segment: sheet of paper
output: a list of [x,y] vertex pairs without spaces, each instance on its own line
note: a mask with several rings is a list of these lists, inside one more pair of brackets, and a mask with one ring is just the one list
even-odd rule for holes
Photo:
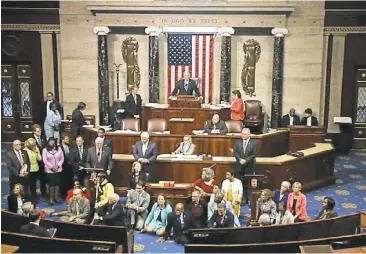
[[235,157],[226,157],[214,156],[213,158],[212,156],[212,161],[217,162],[235,162],[235,160],[236,162]]

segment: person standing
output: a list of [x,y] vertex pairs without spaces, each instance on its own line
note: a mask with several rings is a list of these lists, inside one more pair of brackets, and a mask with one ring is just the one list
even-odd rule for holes
[[231,202],[232,205],[236,216],[240,216],[240,203],[242,199],[243,193],[243,188],[242,181],[235,177],[233,172],[229,170],[229,171],[226,172],[226,180],[223,181],[222,186],[222,193],[224,194],[225,200]]
[[[43,135],[42,137],[42,130],[40,125],[36,124],[35,123],[32,127],[33,135],[32,137],[36,140],[36,144],[40,152],[42,152],[46,145],[46,141],[44,137]],[[43,198],[46,198],[47,194],[46,181],[46,177],[44,169],[44,165],[43,160],[42,160],[38,162],[39,166],[39,171],[38,175],[40,182],[40,187],[41,193]]]
[[244,179],[244,175],[250,173],[248,174],[254,173],[255,165],[255,160],[257,152],[257,146],[256,141],[250,139],[250,129],[246,128],[243,128],[242,133],[242,140],[236,141],[234,148],[234,156],[236,160],[236,169],[235,174],[237,178],[241,180],[244,188],[243,198],[246,198],[243,201],[244,204],[248,204],[249,200],[249,179]]
[[73,173],[71,161],[71,149],[69,144],[70,142],[69,136],[64,134],[62,137],[60,148],[62,150],[64,158],[64,162],[62,166],[63,169],[61,173],[61,187],[60,185],[61,193],[62,197],[66,197],[68,190],[72,188],[73,184]]
[[44,128],[47,141],[50,137],[56,138],[57,144],[60,144],[60,132],[61,116],[59,112],[55,103],[51,103],[50,105],[50,109],[47,113],[47,115],[44,124]]
[[126,102],[125,106],[126,110],[126,116],[130,118],[132,118],[139,119],[141,116],[141,112],[142,100],[140,95],[138,94],[137,93],[138,89],[135,87],[131,87],[130,92],[131,93],[126,96]]
[[72,140],[74,140],[79,136],[82,134],[82,127],[85,123],[85,119],[83,113],[86,107],[86,104],[83,102],[79,102],[77,107],[72,113],[71,133]]
[[42,117],[42,122],[44,122],[45,118],[46,118],[48,113],[50,110],[50,106],[53,102],[56,106],[56,110],[59,111],[60,115],[62,116],[63,111],[62,107],[59,102],[55,100],[54,95],[52,92],[48,92],[46,96],[47,96],[46,100],[43,102],[42,111],[43,111],[42,113],[43,119]]
[[157,151],[156,144],[152,142],[149,141],[149,133],[147,132],[142,132],[141,135],[141,142],[137,142],[134,147],[133,154],[134,158],[142,164],[143,170],[146,174],[148,179],[146,179],[151,181],[151,179],[149,179],[149,175],[151,172],[153,167],[153,163],[154,163],[157,157]]
[[244,104],[242,99],[241,98],[241,94],[239,90],[236,90],[232,92],[231,112],[231,119],[234,120],[243,120],[244,118]]
[[176,95],[179,91],[179,95],[193,95],[193,91],[197,95],[195,96],[200,97],[201,101],[203,98],[201,95],[196,83],[193,79],[190,78],[190,74],[187,70],[186,72],[185,70],[183,79],[180,79],[174,89],[169,98]]
[[21,140],[14,140],[12,146],[12,150],[7,153],[5,160],[7,167],[9,171],[9,194],[13,191],[15,184],[20,183],[24,186],[24,194],[28,196],[29,180],[29,169],[30,167],[29,162],[29,158],[27,152],[21,149]]
[[85,187],[89,186],[89,181],[88,176],[85,169],[86,161],[87,160],[88,148],[84,146],[84,141],[83,137],[79,136],[76,139],[76,147],[71,148],[71,154],[70,158],[72,166],[73,171],[74,179],[78,179],[81,184]]
[[49,187],[49,192],[50,197],[49,201],[50,205],[53,205],[55,200],[58,203],[63,202],[60,198],[60,177],[62,170],[62,166],[64,161],[64,157],[61,149],[59,149],[54,138],[49,138],[47,144],[46,148],[44,148],[42,154],[42,158],[44,163],[47,180]]
[[88,149],[87,157],[85,165],[88,168],[95,168],[104,169],[107,175],[110,175],[113,167],[112,154],[111,150],[108,146],[103,147],[103,139],[99,137],[97,137],[95,141],[95,146],[92,147]]

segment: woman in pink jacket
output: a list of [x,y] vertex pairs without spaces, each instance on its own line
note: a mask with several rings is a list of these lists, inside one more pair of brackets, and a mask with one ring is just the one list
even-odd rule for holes
[[59,202],[63,202],[60,198],[60,177],[62,170],[62,166],[64,159],[62,150],[57,147],[55,138],[50,138],[48,139],[46,147],[42,150],[42,159],[44,163],[44,169],[46,174],[47,180],[49,187],[50,205],[54,205],[54,201]]
[[302,193],[301,192],[301,185],[299,182],[295,182],[292,187],[293,192],[289,194],[288,199],[287,206],[287,210],[291,212],[294,216],[295,223],[296,222],[302,222],[307,220],[307,213],[306,209],[307,203],[306,196]]

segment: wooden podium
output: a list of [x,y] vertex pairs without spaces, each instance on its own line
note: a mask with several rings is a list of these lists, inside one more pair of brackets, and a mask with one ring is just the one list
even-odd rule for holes
[[169,107],[172,108],[201,108],[201,102],[198,97],[196,97],[192,95],[178,95],[177,97],[173,97],[173,98],[169,100]]

